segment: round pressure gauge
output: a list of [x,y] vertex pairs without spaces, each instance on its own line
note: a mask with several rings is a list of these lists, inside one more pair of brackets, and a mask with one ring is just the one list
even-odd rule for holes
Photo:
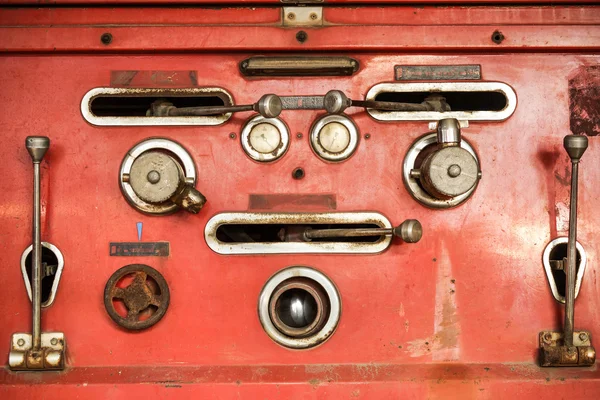
[[345,160],[355,152],[358,144],[358,130],[356,126],[349,117],[342,115],[326,115],[315,122],[311,128],[310,143],[315,153],[321,158],[327,161],[337,162]]
[[249,157],[260,162],[268,162],[277,160],[285,154],[289,146],[289,130],[283,121],[277,118],[266,118],[260,115],[256,115],[248,121],[241,131],[241,143],[244,150]]

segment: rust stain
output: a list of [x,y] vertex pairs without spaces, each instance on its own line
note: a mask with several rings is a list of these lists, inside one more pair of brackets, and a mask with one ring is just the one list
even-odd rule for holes
[[600,66],[581,66],[569,81],[568,86],[569,93],[570,127],[571,131],[575,134],[579,134],[593,136],[600,134]]
[[174,87],[183,87],[198,86],[196,71],[138,71],[134,70],[128,71],[117,71],[111,71],[111,79],[110,77],[111,86],[122,87],[163,87],[167,86]]
[[336,196],[333,194],[250,194],[248,209],[251,210],[257,209],[264,210],[283,210],[288,211],[292,209],[296,211],[305,210],[335,210],[337,207]]

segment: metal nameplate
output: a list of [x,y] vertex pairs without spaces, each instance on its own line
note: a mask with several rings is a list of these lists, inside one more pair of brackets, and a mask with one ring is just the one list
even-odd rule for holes
[[431,65],[417,66],[397,65],[394,67],[395,75],[395,80],[403,81],[406,80],[481,80],[481,65]]
[[109,256],[144,256],[167,257],[170,253],[170,242],[111,242],[109,248]]

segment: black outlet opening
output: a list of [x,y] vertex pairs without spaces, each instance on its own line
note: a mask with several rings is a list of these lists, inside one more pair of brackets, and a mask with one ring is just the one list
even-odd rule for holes
[[[566,292],[566,274],[564,270],[558,270],[552,269],[552,271],[556,285],[559,295],[564,297]],[[560,243],[555,245],[550,252],[549,257],[550,261],[563,261],[563,259],[567,257],[567,243]],[[581,262],[581,256],[578,249],[577,251],[576,260],[576,271],[578,273]]]
[[[279,242],[304,242],[300,234],[308,229],[349,229],[372,228],[381,228],[381,226],[374,224],[223,224],[217,228],[216,236],[219,241],[226,243]],[[382,236],[364,236],[366,237],[321,238],[311,240],[311,243],[326,242],[346,243],[350,242],[375,243],[382,239]]]
[[162,95],[140,96],[130,96],[124,95],[120,96],[108,95],[99,95],[93,98],[90,103],[91,112],[98,117],[145,117],[153,102],[159,100],[172,103],[176,108],[187,107],[198,107],[231,105],[229,99],[223,94],[218,93],[202,95],[186,96],[169,96],[169,92]]
[[[47,271],[48,275],[42,278],[41,282],[42,290],[41,302],[44,303],[49,300],[56,272],[58,268],[58,256],[50,249],[42,246],[42,255],[41,259],[42,269],[42,276],[44,275],[44,271]],[[33,284],[32,263],[33,251],[30,251],[25,260],[25,267],[30,284],[33,291]]]
[[[508,105],[508,101],[504,93],[492,91],[468,92],[453,91],[451,92],[381,92],[375,98],[376,101],[380,101],[419,104],[425,101],[428,96],[435,95],[439,95],[445,98],[452,111],[502,111]],[[381,112],[391,112],[382,110]]]

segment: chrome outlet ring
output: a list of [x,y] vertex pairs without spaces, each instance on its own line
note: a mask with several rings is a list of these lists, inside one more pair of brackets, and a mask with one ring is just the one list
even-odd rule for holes
[[[463,194],[459,195],[447,200],[438,199],[432,196],[423,189],[416,178],[412,178],[410,175],[411,170],[414,168],[415,162],[419,154],[428,146],[437,143],[437,134],[433,132],[424,135],[418,138],[411,146],[407,152],[403,162],[403,166],[402,175],[404,184],[411,196],[420,203],[428,207],[438,209],[455,207],[467,200],[473,193],[476,189],[479,183],[479,178],[473,187]],[[461,148],[467,150],[475,159],[478,165],[480,165],[479,159],[473,147],[463,138],[460,143]]]
[[[341,300],[340,295],[334,283],[324,274],[312,268],[303,266],[292,266],[284,269],[278,272],[268,279],[260,293],[258,301],[258,314],[261,325],[269,337],[277,343],[287,348],[294,349],[307,349],[320,345],[331,337],[337,328],[341,315]],[[319,284],[327,296],[329,304],[329,314],[323,326],[315,333],[309,336],[296,338],[285,335],[273,324],[270,314],[270,305],[273,294],[280,284],[292,278],[307,278]]]
[[195,187],[196,179],[196,168],[193,159],[186,149],[181,145],[173,140],[162,138],[149,138],[137,144],[128,151],[123,160],[119,172],[119,182],[121,190],[128,203],[138,210],[145,213],[155,215],[163,215],[172,213],[178,210],[179,206],[172,202],[167,202],[160,204],[154,204],[144,201],[137,195],[128,181],[128,177],[132,166],[137,157],[148,151],[155,150],[164,150],[174,155],[181,163],[185,177],[185,183]]

